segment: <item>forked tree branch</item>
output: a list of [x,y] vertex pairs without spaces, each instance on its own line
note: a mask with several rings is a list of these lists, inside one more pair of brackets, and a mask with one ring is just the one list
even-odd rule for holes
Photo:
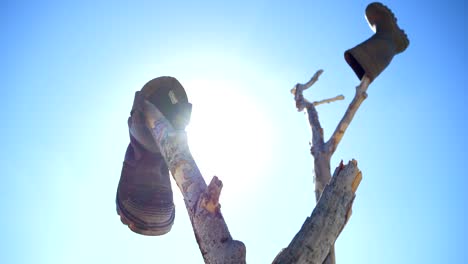
[[319,152],[323,152],[324,141],[323,136],[323,130],[320,124],[317,111],[316,112],[315,106],[325,103],[329,103],[335,101],[344,99],[343,95],[336,96],[336,97],[312,103],[305,99],[303,95],[303,91],[309,88],[317,82],[320,76],[323,72],[323,70],[318,70],[307,83],[303,84],[298,83],[291,91],[294,96],[295,101],[297,110],[300,111],[307,110],[309,123],[311,127],[312,131],[313,141],[312,139],[313,148]]
[[[311,153],[314,158],[314,174],[316,200],[320,201],[325,187],[331,180],[330,162],[331,158],[356,112],[362,102],[367,96],[366,91],[370,82],[368,77],[364,76],[361,83],[356,90],[356,95],[345,113],[343,118],[340,122],[331,138],[325,144],[323,136],[324,135],[315,106],[322,104],[344,99],[342,95],[333,98],[311,103],[303,95],[303,91],[309,88],[318,81],[319,76],[323,73],[323,70],[318,70],[306,84],[297,84],[291,91],[294,95],[297,110],[300,111],[306,109],[310,126],[312,131],[312,142]],[[320,262],[290,262],[293,263],[318,263],[331,264],[335,264],[334,249],[334,239],[328,248],[326,258],[320,260]],[[292,250],[290,248],[293,243],[285,250]],[[362,176],[359,172],[359,178]],[[301,230],[296,237],[300,235]],[[351,213],[351,206],[349,211]]]

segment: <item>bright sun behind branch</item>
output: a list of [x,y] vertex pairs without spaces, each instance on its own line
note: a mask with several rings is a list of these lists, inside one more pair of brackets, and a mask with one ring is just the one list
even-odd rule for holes
[[248,189],[257,185],[271,158],[272,125],[264,109],[255,104],[254,100],[241,91],[243,90],[222,81],[194,81],[184,84],[193,105],[192,118],[187,130],[190,149],[206,181],[209,182],[212,176],[217,175],[225,184],[221,198],[236,197],[230,194]]

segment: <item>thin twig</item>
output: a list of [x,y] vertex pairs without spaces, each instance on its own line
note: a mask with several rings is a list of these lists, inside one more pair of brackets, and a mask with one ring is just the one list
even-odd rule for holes
[[315,106],[321,105],[322,104],[329,103],[340,100],[344,100],[346,98],[342,95],[338,95],[338,96],[332,98],[326,99],[320,101],[316,101],[312,103]]
[[313,76],[307,83],[303,85],[303,90],[305,90],[309,88],[318,81],[318,79],[323,72],[323,69],[321,69],[317,71]]
[[307,110],[308,118],[310,126],[311,126],[313,139],[312,140],[314,147],[322,149],[324,145],[323,132],[318,116],[318,114],[315,108],[314,104],[305,99],[303,95],[303,91],[311,87],[314,83],[318,81],[318,79],[323,72],[323,70],[318,70],[313,76],[307,83],[303,84],[298,83],[291,91],[295,97],[296,107],[298,111]]
[[303,95],[303,91],[311,87],[314,83],[318,81],[318,79],[323,72],[323,70],[318,70],[308,82],[304,84],[296,84],[294,88],[290,90],[292,91],[291,92],[295,97],[296,107],[298,111],[302,111],[310,105],[314,105],[312,103],[305,99]]

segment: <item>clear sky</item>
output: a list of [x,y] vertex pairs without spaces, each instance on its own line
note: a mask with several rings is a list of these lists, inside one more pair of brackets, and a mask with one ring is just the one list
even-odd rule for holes
[[[248,263],[270,263],[281,248],[287,246],[315,205],[312,172],[312,158],[309,154],[310,129],[303,113],[296,112],[290,90],[296,82],[306,82],[317,69],[325,69],[320,81],[305,95],[312,101],[344,94],[347,100],[318,107],[326,138],[331,134],[353,96],[358,80],[343,58],[343,52],[372,35],[363,14],[368,1],[30,1],[7,1],[0,2],[0,63],[2,124],[0,134],[3,140],[0,156],[2,187],[0,194],[0,254],[2,263],[66,264],[83,263],[203,263],[180,193],[175,187],[176,217],[172,232],[162,237],[147,237],[135,234],[121,223],[115,211],[114,199],[128,137],[127,120],[135,92],[152,78],[167,75],[176,77],[186,89],[193,106],[193,118],[188,130],[189,144],[206,180],[217,174],[225,184],[221,197],[222,211],[233,237],[246,243]],[[336,242],[337,264],[389,263],[467,263],[467,169],[463,167],[467,161],[467,22],[468,7],[465,1],[401,1],[386,1],[412,41],[406,52],[395,57],[392,63],[369,88],[369,97],[362,105],[333,158],[332,169],[342,160],[356,159],[364,175],[353,208],[353,216]]]

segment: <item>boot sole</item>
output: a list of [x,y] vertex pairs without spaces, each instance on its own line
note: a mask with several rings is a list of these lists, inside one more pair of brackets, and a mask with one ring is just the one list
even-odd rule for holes
[[366,18],[367,18],[370,25],[375,25],[376,21],[375,20],[369,12],[371,8],[375,10],[377,12],[381,12],[385,13],[390,16],[391,16],[391,20],[392,32],[395,32],[394,39],[397,44],[396,53],[400,53],[404,51],[408,46],[409,44],[409,40],[405,32],[399,27],[397,23],[397,19],[391,9],[381,3],[376,2],[368,5],[366,9]]
[[175,209],[172,210],[172,215],[170,219],[165,223],[161,224],[157,224],[157,226],[145,227],[141,220],[139,221],[137,220],[138,218],[132,215],[124,209],[122,208],[118,199],[116,199],[116,209],[117,213],[120,217],[121,222],[129,227],[129,229],[136,233],[143,235],[150,236],[159,236],[168,233],[171,229],[174,222],[175,214]]

